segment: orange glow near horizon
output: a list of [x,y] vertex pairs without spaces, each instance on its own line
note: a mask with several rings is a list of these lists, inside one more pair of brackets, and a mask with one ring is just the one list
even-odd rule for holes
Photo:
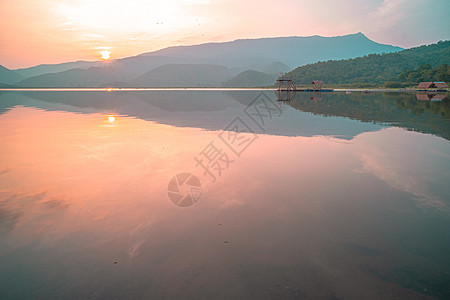
[[[361,32],[374,41],[406,47],[422,45],[448,39],[449,34],[444,23],[434,22],[422,23],[424,19],[446,20],[444,5],[449,5],[443,0],[435,0],[441,3],[429,6],[426,1],[420,1],[414,6],[403,0],[370,0],[363,3],[355,0],[344,0],[345,4],[329,0],[322,1],[312,6],[305,1],[287,1],[282,5],[272,1],[259,2],[254,0],[246,2],[218,0],[154,0],[150,1],[134,0],[123,1],[103,0],[17,0],[3,1],[0,7],[0,27],[5,29],[0,36],[0,64],[10,69],[29,67],[40,64],[50,64],[81,60],[95,61],[111,59],[110,47],[114,47],[113,59],[132,56],[172,46],[231,41],[237,39],[289,36],[335,36]],[[317,22],[317,10],[321,15],[321,21]]]

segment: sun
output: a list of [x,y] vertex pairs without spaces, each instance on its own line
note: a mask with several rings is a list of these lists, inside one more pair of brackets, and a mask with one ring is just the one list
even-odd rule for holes
[[103,60],[107,60],[111,58],[110,53],[111,55],[111,51],[107,50],[102,50],[101,52],[100,50],[101,57]]
[[108,120],[111,124],[114,123],[116,118],[115,115],[111,114],[109,115],[108,116]]

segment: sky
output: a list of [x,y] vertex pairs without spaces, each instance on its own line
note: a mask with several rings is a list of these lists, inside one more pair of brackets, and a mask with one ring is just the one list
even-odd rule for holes
[[336,36],[360,32],[376,42],[408,48],[450,39],[450,0],[323,0],[319,1],[293,0],[128,0],[0,0],[0,64],[10,69],[24,68],[36,65],[83,60],[91,61],[132,56],[171,46],[228,41],[237,39],[285,36]]

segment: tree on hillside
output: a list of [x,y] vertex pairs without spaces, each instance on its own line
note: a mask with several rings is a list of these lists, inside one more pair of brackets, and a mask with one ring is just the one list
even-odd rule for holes
[[413,82],[417,83],[420,82],[437,81],[450,82],[450,68],[447,64],[443,64],[436,68],[432,68],[430,64],[426,64],[421,66],[416,69],[409,69],[405,71],[401,74],[399,76],[400,81],[405,82]]

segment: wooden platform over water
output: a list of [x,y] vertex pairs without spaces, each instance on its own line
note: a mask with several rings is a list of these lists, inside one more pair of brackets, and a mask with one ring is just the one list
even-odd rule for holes
[[297,89],[297,88],[293,91],[300,92],[332,92],[335,90],[333,89]]
[[323,81],[314,81],[311,83],[313,87],[305,88],[300,88],[296,87],[292,80],[283,78],[279,78],[278,80],[277,78],[277,86],[278,84],[277,91],[280,92],[328,92],[332,92],[335,90],[333,89],[326,89],[322,88],[323,86]]

